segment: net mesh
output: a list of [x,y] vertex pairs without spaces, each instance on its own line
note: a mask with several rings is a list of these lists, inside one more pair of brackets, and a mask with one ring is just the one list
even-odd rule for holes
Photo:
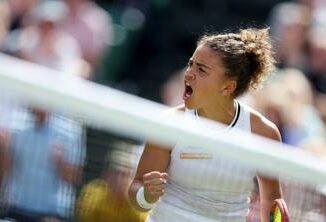
[[[243,221],[252,222],[261,221],[259,216],[261,208],[257,175],[263,175],[270,178],[280,178],[284,197],[289,209],[291,221],[325,221],[326,209],[326,199],[323,187],[326,181],[326,167],[323,157],[237,131],[229,134],[216,134],[222,127],[205,120],[191,121],[182,114],[167,112],[168,108],[158,104],[102,86],[72,77],[38,66],[5,56],[1,56],[0,77],[1,92],[0,125],[1,165],[0,174],[1,184],[0,195],[1,217],[9,222],[11,217],[19,221],[125,221],[145,221],[150,213],[153,221],[174,221],[174,217],[190,221]],[[144,147],[143,141],[149,141],[163,146],[180,147],[179,151],[171,152],[171,159],[169,188],[151,213],[138,212],[131,207],[127,195],[127,191],[135,172]],[[201,164],[212,159],[218,159],[212,164]],[[240,193],[229,193],[236,190]]]

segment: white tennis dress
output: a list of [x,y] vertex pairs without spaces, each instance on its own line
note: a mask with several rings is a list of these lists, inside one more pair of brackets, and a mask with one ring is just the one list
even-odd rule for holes
[[[221,158],[200,148],[185,146],[179,143],[173,149],[171,155],[171,161],[168,170],[169,180],[165,190],[165,193],[156,204],[146,222],[223,222],[227,221],[238,222],[244,222],[249,208],[249,197],[252,189],[255,172],[242,167],[238,164]],[[238,129],[251,132],[250,115],[250,108],[237,101],[237,112],[232,122],[228,127],[226,131],[216,133],[226,133]],[[198,118],[195,110],[185,110],[186,118],[191,118],[195,120]]]

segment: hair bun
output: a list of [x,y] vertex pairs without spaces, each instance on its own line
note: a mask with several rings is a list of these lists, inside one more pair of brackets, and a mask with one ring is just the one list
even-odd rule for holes
[[244,29],[240,31],[239,36],[240,34],[240,39],[244,42],[245,46],[246,53],[253,53],[258,55],[263,53],[265,50],[269,51],[271,50],[271,46],[269,43],[269,33],[268,28],[264,29]]
[[241,41],[244,43],[244,48],[245,52],[248,56],[250,58],[251,62],[250,66],[252,70],[252,75],[253,77],[251,82],[251,86],[256,89],[260,82],[265,79],[259,74],[269,72],[273,67],[274,60],[272,56],[272,47],[270,43],[269,34],[269,28],[264,29],[246,29],[240,30],[240,33],[239,33]]

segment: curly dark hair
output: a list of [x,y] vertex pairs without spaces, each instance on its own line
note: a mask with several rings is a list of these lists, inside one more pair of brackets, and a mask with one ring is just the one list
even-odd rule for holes
[[244,29],[239,31],[239,33],[234,33],[211,35],[205,35],[200,38],[196,46],[205,45],[220,55],[226,71],[225,75],[229,78],[237,81],[237,87],[233,94],[236,98],[244,93],[251,87],[255,89],[258,88],[274,68],[275,61],[273,57],[272,46],[270,42],[268,28],[264,29]]

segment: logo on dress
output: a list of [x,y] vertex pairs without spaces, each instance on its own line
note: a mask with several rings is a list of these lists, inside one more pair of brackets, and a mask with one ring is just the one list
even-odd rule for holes
[[213,158],[213,154],[211,153],[201,153],[185,152],[181,152],[180,155],[180,159],[196,160],[205,159],[211,159]]

